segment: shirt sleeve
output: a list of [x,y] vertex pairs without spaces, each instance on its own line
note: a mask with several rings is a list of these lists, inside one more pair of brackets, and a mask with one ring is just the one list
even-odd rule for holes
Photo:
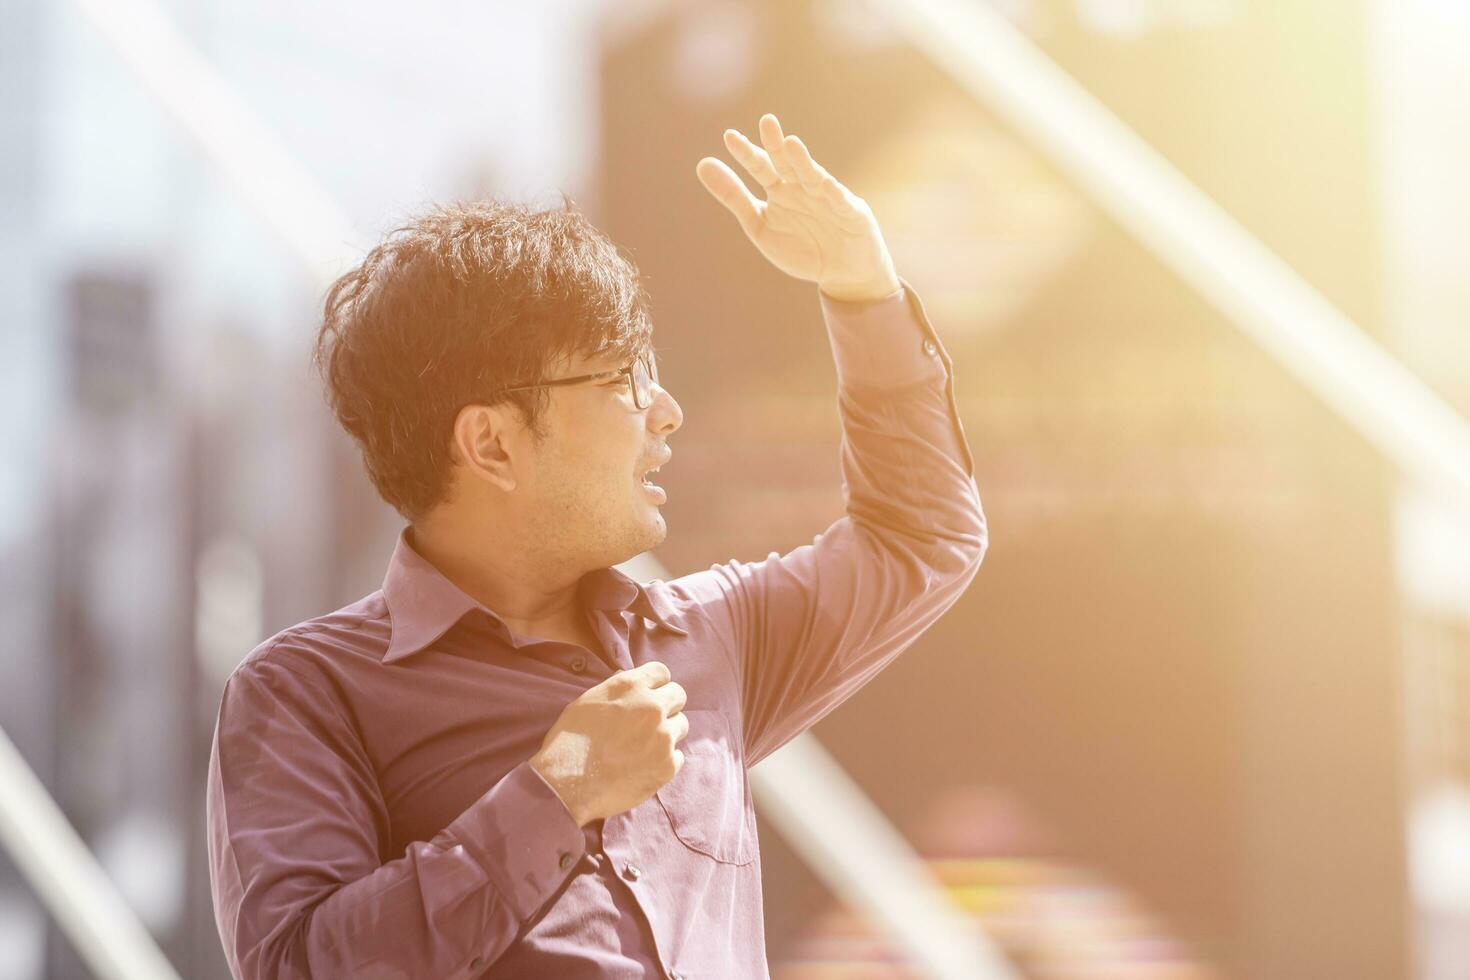
[[584,851],[584,835],[559,798],[527,762],[512,770],[431,840],[410,844],[403,855],[385,861],[388,816],[371,766],[355,733],[326,687],[268,658],[255,658],[234,673],[224,691],[208,772],[208,844],[216,918],[233,975],[241,980],[386,976],[465,977],[480,974],[512,941],[525,922],[557,892]]
[[840,459],[846,514],[808,545],[752,563],[732,561],[670,583],[710,616],[714,629],[731,637],[740,676],[747,766],[751,766],[820,719],[870,680],[955,602],[976,574],[988,541],[970,454],[955,404],[951,362],[911,286],[903,280],[900,291],[869,304],[840,302],[818,293],[838,373],[838,404],[843,434]]

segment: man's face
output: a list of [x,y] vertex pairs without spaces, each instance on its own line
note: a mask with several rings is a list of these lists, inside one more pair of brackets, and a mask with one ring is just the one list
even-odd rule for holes
[[[620,375],[613,381],[551,388],[542,421],[545,437],[533,450],[524,485],[523,510],[549,551],[590,569],[622,562],[663,542],[668,529],[658,508],[665,498],[663,490],[644,482],[657,483],[658,475],[648,473],[668,458],[667,437],[682,424],[682,409],[669,393],[655,383],[648,408],[636,408],[628,377]],[[616,356],[576,357],[550,375],[555,379],[623,368],[628,360]]]

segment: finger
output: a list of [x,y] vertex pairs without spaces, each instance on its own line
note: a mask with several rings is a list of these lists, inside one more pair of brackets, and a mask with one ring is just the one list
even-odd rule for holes
[[684,754],[680,749],[675,749],[673,752],[674,771],[676,776],[684,763]]
[[665,716],[671,716],[682,711],[687,703],[687,694],[682,686],[676,682],[671,682],[658,689],[658,695],[665,708]]
[[669,668],[660,661],[649,661],[627,672],[652,688],[658,688],[669,683],[672,678]]
[[735,158],[763,188],[768,188],[781,182],[781,177],[773,165],[769,156],[764,149],[755,145],[737,130],[727,129],[724,133],[725,144]]
[[674,743],[677,744],[689,735],[690,725],[687,715],[681,713],[673,716],[670,720],[670,727],[674,734]]
[[711,156],[700,160],[696,167],[696,174],[705,188],[733,214],[747,234],[753,234],[760,220],[761,203],[752,195],[737,175],[721,161]]
[[789,159],[798,178],[803,186],[809,190],[819,190],[823,184],[830,176],[825,169],[816,163],[799,137],[792,135],[785,138],[785,144],[788,148]]
[[760,118],[759,127],[761,140],[777,172],[784,180],[798,182],[797,176],[787,158],[787,151],[783,144],[784,137],[778,120],[773,114],[767,113]]

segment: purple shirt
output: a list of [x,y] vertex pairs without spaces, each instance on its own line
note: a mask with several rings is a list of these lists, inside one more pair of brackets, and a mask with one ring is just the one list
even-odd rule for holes
[[[401,536],[381,590],[345,608],[285,630],[256,648],[233,673],[224,689],[209,771],[208,836],[215,913],[231,969],[240,978],[767,977],[758,842],[746,769],[809,727],[868,682],[956,600],[977,571],[988,540],[969,453],[955,406],[950,362],[908,282],[901,291],[871,304],[838,303],[817,291],[838,368],[846,515],[808,545],[755,563],[732,561],[686,577],[641,586],[612,568],[584,575],[578,589],[604,650],[520,635],[446,579]],[[654,797],[624,813],[580,827],[528,762],[565,706],[611,673],[657,659],[688,692],[684,766]]]

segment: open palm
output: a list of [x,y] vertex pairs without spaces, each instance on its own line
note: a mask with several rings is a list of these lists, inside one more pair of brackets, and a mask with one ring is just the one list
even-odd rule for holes
[[837,299],[872,299],[897,291],[900,284],[880,230],[868,204],[815,163],[803,142],[795,135],[783,136],[778,118],[768,113],[759,120],[762,148],[734,129],[724,131],[725,146],[763,188],[767,199],[759,201],[731,169],[715,157],[704,157],[696,165],[696,174],[707,190],[735,216],[747,237],[774,266],[795,278],[818,283],[825,292]]

